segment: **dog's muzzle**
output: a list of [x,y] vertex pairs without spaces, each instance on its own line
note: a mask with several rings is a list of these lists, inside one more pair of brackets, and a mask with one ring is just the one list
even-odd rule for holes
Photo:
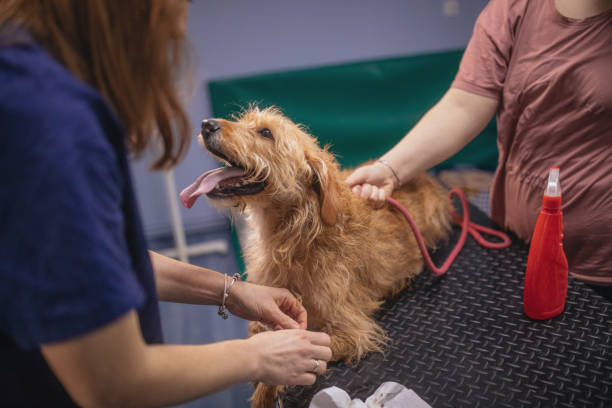
[[231,159],[230,155],[224,153],[222,147],[221,127],[219,122],[213,119],[207,119],[202,122],[201,135],[206,149],[215,157],[226,162],[228,166],[207,171],[199,177],[189,186],[182,191],[180,195],[181,201],[185,207],[190,208],[195,202],[198,197],[204,195],[212,199],[224,199],[242,196],[258,194],[264,190],[267,184],[266,180],[256,181],[249,180],[248,173],[242,165]]

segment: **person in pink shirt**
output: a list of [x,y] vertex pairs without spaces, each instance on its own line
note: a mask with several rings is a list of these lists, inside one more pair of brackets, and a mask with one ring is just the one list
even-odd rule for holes
[[549,168],[560,167],[563,196],[564,226],[564,245],[572,276],[596,285],[612,285],[612,0],[491,0],[479,16],[454,81],[445,95],[398,144],[381,157],[381,161],[359,168],[346,179],[356,193],[377,207],[402,183],[448,158],[469,143],[497,113],[499,161],[491,190],[491,218],[529,243],[539,210]]

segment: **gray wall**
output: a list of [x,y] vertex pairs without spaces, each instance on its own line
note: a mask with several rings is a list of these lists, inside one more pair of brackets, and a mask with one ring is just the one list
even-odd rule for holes
[[[468,43],[476,16],[488,1],[483,0],[280,0],[196,0],[191,5],[188,26],[188,34],[192,49],[193,71],[193,97],[186,101],[193,129],[194,139],[202,119],[212,116],[206,86],[208,80],[274,71],[462,48]],[[170,231],[168,211],[161,174],[147,172],[147,158],[134,162],[133,171],[147,235],[153,235]],[[186,159],[174,170],[179,191],[205,170],[216,166],[215,162],[202,152],[197,143],[193,143]],[[203,203],[199,203],[192,210],[181,210],[187,230],[226,225],[223,216]],[[446,7],[452,12],[458,5],[458,14],[449,16],[444,13]]]

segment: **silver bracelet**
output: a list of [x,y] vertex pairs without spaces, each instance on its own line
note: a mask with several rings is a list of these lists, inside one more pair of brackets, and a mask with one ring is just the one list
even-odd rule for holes
[[381,159],[377,160],[377,162],[382,164],[391,170],[391,171],[397,182],[397,184],[396,188],[400,186],[401,184],[400,180],[397,174],[393,168],[387,161],[383,159]]
[[228,287],[227,282],[227,275],[224,275],[224,287],[221,305],[218,308],[218,314],[224,319],[228,319],[228,315],[226,309],[225,302],[229,295],[231,289],[237,280],[241,279],[242,274],[236,273],[232,276],[231,282]]

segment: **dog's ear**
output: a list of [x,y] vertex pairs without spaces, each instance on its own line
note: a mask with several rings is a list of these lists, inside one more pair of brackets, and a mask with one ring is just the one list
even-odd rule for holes
[[333,175],[335,167],[331,154],[324,150],[322,155],[307,155],[307,161],[314,173],[314,177],[313,186],[319,195],[321,216],[323,221],[326,225],[332,226],[336,224],[338,213],[340,209],[340,198],[336,179]]

